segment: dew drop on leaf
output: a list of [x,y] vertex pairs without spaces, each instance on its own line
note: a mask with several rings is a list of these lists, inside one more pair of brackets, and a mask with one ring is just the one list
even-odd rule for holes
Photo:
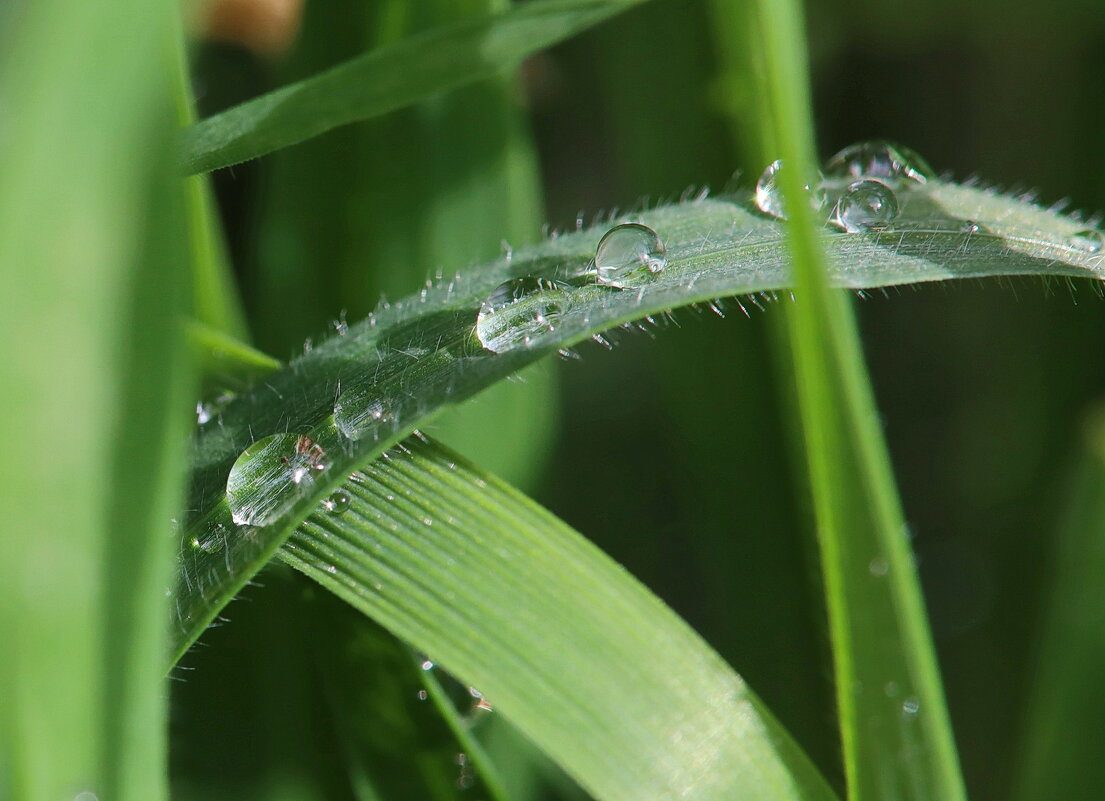
[[377,387],[371,384],[360,384],[348,388],[339,395],[334,407],[334,423],[346,438],[354,441],[362,439],[371,434],[375,439],[379,439],[383,426],[393,421],[393,415],[390,414],[383,395]]
[[497,287],[483,300],[477,317],[476,334],[483,347],[497,354],[516,348],[536,347],[546,343],[555,329],[558,319],[570,308],[571,302],[566,286],[557,281],[531,276],[508,280]]
[[871,140],[848,146],[829,159],[823,167],[823,173],[829,179],[858,179],[865,178],[900,179],[923,184],[936,174],[925,160],[911,149],[883,140]]
[[258,440],[243,452],[234,463],[227,480],[226,495],[234,522],[242,526],[264,526],[273,523],[294,506],[297,501],[311,492],[316,476],[328,467],[325,451],[308,436],[291,434],[277,434]]
[[598,283],[618,288],[638,286],[653,278],[666,267],[665,249],[658,235],[653,229],[638,223],[627,223],[616,226],[607,232],[598,243],[595,256],[596,279]]
[[1105,245],[1105,237],[1101,232],[1094,229],[1085,229],[1072,234],[1069,240],[1070,246],[1075,249],[1087,253],[1098,253]]
[[[783,191],[778,182],[778,175],[783,168],[783,160],[776,160],[766,167],[757,182],[754,194],[754,201],[758,209],[765,214],[777,219],[784,220],[788,219]],[[808,184],[804,188],[809,195],[811,208],[820,209],[826,204],[826,191],[820,186],[812,188]]]
[[335,492],[322,502],[322,506],[325,511],[332,515],[339,515],[345,512],[351,506],[351,499],[349,495],[341,490]]
[[901,707],[903,716],[910,718],[916,716],[920,709],[920,703],[918,699],[914,697],[909,697],[902,702]]
[[879,180],[863,180],[852,183],[838,200],[832,221],[847,233],[855,233],[886,228],[898,213],[898,203],[893,191]]

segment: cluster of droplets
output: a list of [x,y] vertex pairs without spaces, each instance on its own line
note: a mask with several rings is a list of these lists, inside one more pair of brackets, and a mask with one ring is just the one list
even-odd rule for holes
[[666,268],[665,247],[655,230],[637,221],[614,226],[599,240],[590,269],[574,281],[553,277],[527,276],[509,279],[494,289],[482,302],[477,317],[475,332],[482,346],[497,354],[517,348],[533,348],[551,342],[559,320],[572,309],[572,295],[581,281],[620,290],[639,288],[653,280]]
[[[928,181],[934,173],[924,160],[911,150],[882,140],[877,140],[849,146],[829,159],[820,171],[818,183],[805,189],[813,210],[824,213],[827,224],[848,233],[886,230],[899,215],[899,203],[896,191],[903,192]],[[779,176],[785,165],[778,159],[766,168],[757,183],[754,198],[757,208],[762,212],[777,219],[788,219]]]

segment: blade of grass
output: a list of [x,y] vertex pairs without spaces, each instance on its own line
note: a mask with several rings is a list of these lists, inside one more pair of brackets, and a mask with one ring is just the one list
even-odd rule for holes
[[833,799],[833,795],[807,759],[735,674],[677,616],[593,546],[528,499],[439,448],[413,441],[345,484],[350,503],[339,516],[320,512],[308,520],[280,553],[280,557],[412,644],[466,683],[477,686],[494,706],[601,801],[640,799]]
[[1062,526],[1049,582],[1051,589],[1036,660],[1037,666],[1024,717],[1023,754],[1016,796],[1024,801],[1046,797],[1065,798],[1096,798],[1105,793],[1105,765],[1101,758],[1101,722],[1105,713],[1105,702],[1100,685],[1105,662],[1105,641],[1102,637],[1103,612],[1101,602],[1105,585],[1105,412],[1098,408],[1086,425],[1084,449],[1070,486],[1070,502]]
[[801,9],[797,3],[774,0],[756,2],[754,19],[766,80],[760,99],[765,161],[781,157],[788,168],[778,173],[790,216],[789,248],[793,266],[796,305],[788,317],[827,597],[846,778],[850,799],[900,798],[927,801],[965,799],[965,793],[924,606],[875,405],[848,299],[832,290],[804,186],[815,181],[813,136]]
[[[667,206],[628,217],[658,230],[668,251],[665,269],[631,292],[590,284],[563,289],[564,311],[536,340],[495,353],[481,348],[473,329],[482,300],[506,278],[529,275],[580,275],[586,272],[605,226],[559,236],[429,288],[400,303],[383,309],[300,357],[229,402],[198,433],[193,458],[189,517],[180,545],[178,587],[174,590],[175,652],[178,657],[313,507],[339,486],[345,475],[427,421],[441,408],[460,401],[559,348],[568,348],[607,329],[641,318],[658,323],[673,308],[735,294],[758,293],[756,301],[772,300],[772,291],[789,285],[784,226],[751,211],[747,195]],[[833,284],[856,287],[994,274],[1102,275],[1102,257],[1069,245],[1069,238],[1085,224],[1019,200],[949,183],[931,181],[916,195],[904,199],[899,217],[910,227],[894,233],[839,235],[826,238]],[[325,469],[296,488],[286,508],[259,527],[237,525],[226,497],[227,476],[235,460],[258,438],[290,432],[311,437],[324,455]],[[380,426],[355,440],[347,439],[334,425],[335,403],[343,393],[381,401]],[[544,293],[512,305],[522,323]],[[202,546],[213,539],[228,542],[224,551],[209,553]],[[963,233],[963,219],[978,220],[979,232]]]
[[[242,340],[247,338],[245,316],[230,265],[210,178],[199,176],[184,180],[189,234],[189,244],[194,314],[205,324]],[[173,58],[172,89],[179,126],[192,126],[196,121],[195,101],[190,78],[187,45],[183,25],[178,8],[175,12],[173,29],[170,33]]]
[[524,57],[596,24],[643,0],[546,0],[523,5],[511,11],[438,28],[359,57],[312,78],[269,93],[203,121],[184,133],[181,163],[189,173],[202,172],[238,163],[308,139],[335,127],[395,110],[433,94],[493,75],[502,68],[518,64]]
[[[162,201],[171,117],[163,85],[167,4],[46,0],[20,8],[8,47],[0,51],[0,104],[4,105],[0,158],[0,295],[9,300],[0,321],[5,356],[0,361],[0,409],[9,421],[20,421],[11,439],[21,456],[0,490],[4,526],[0,541],[0,771],[0,796],[14,801],[71,798],[86,789],[123,800],[164,798],[164,684],[156,665],[164,661],[169,522],[181,478],[167,467],[181,464],[184,421],[178,416],[182,382],[177,315],[184,297],[174,290],[179,219],[171,205],[149,214],[150,203]],[[165,280],[167,289],[154,306],[144,306],[152,284]],[[123,323],[148,325],[138,339]],[[142,413],[124,428],[121,417],[141,408]],[[124,502],[130,505],[124,518],[115,517]]]

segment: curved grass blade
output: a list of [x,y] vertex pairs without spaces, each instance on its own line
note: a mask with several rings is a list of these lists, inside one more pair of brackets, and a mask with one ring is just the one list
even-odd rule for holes
[[678,617],[597,548],[521,494],[466,465],[445,450],[413,440],[353,477],[343,490],[351,500],[341,514],[317,513],[308,519],[280,552],[281,558],[415,646],[466,683],[476,685],[495,708],[601,801],[771,799],[833,799],[833,794],[805,756],[730,668]]
[[[265,378],[212,413],[195,437],[189,510],[179,552],[179,582],[173,593],[176,655],[188,647],[247,580],[265,563],[299,522],[356,469],[430,419],[441,408],[461,401],[546,355],[635,320],[660,321],[667,310],[726,296],[754,293],[756,303],[773,299],[772,292],[789,287],[784,227],[752,211],[746,197],[700,201],[654,209],[631,217],[659,232],[666,250],[665,267],[637,287],[621,290],[593,283],[587,276],[595,249],[607,226],[562,235],[432,287],[372,315]],[[1103,277],[1102,254],[1071,245],[1082,224],[1027,203],[974,188],[931,181],[900,200],[902,229],[878,233],[826,235],[822,244],[830,257],[830,280],[838,286],[869,287],[957,277],[1020,274]],[[474,329],[481,302],[504,280],[530,274],[561,282],[553,292],[561,314],[533,327],[549,293],[541,292],[508,307],[531,337],[528,347],[506,327],[500,353],[482,347]],[[236,513],[227,497],[230,468],[250,445],[270,435],[286,435],[283,443],[272,441],[270,478],[260,486],[241,483]],[[963,232],[963,219],[975,220],[978,231]]]
[[187,173],[203,172],[248,160],[316,136],[337,126],[383,114],[445,90],[491,76],[504,67],[513,66],[527,56],[590,27],[643,0],[547,0],[525,4],[503,13],[441,27],[363,55],[314,77],[274,91],[205,120],[184,132],[181,161]]

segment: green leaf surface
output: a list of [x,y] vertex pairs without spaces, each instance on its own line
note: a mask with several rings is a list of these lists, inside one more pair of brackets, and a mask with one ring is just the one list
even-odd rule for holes
[[[164,798],[164,680],[161,671],[166,649],[164,582],[170,577],[173,542],[165,530],[182,491],[182,439],[187,423],[179,403],[190,392],[183,379],[178,315],[185,298],[174,278],[182,274],[179,206],[166,201],[168,140],[171,135],[164,48],[169,4],[71,0],[47,0],[3,9],[0,55],[0,296],[5,300],[0,322],[0,410],[13,424],[9,435],[18,463],[0,489],[0,650],[0,797],[14,801],[72,798],[88,790],[119,800]],[[143,326],[136,339],[122,324]],[[155,285],[162,293],[154,300],[146,294]]]
[[445,90],[491,76],[503,68],[517,65],[523,58],[594,25],[630,7],[642,0],[548,0],[524,4],[513,10],[434,29],[368,53],[311,78],[274,91],[205,120],[185,132],[182,145],[182,164],[189,173],[202,172],[238,163],[302,141],[344,124],[383,114]]
[[[631,216],[659,232],[666,249],[666,267],[637,288],[619,290],[589,282],[586,276],[596,245],[608,226],[561,235],[431,287],[354,325],[227,402],[197,433],[193,455],[192,488],[179,556],[179,582],[173,593],[176,655],[184,650],[312,509],[344,481],[344,477],[426,422],[441,408],[465,399],[541,357],[591,338],[610,344],[599,333],[634,320],[663,321],[666,310],[747,292],[746,304],[763,304],[789,285],[785,226],[750,209],[746,196],[666,206]],[[1071,243],[1083,224],[1024,202],[972,187],[934,181],[901,196],[901,230],[848,235],[826,233],[822,245],[830,257],[830,278],[836,285],[860,288],[960,277],[1019,274],[1102,277],[1102,255]],[[513,346],[495,354],[481,346],[474,329],[482,300],[505,279],[525,275],[566,276],[577,283],[526,298],[506,308],[531,339],[528,346],[507,327],[501,333]],[[275,434],[282,436],[253,474],[261,483],[235,482],[237,496],[250,502],[233,514],[226,491],[230,468],[250,445]],[[534,305],[545,305],[551,294],[562,307],[553,324],[538,322]],[[964,219],[974,220],[978,230],[963,232]],[[301,452],[296,454],[297,436],[308,437]],[[335,423],[337,406],[348,434]]]
[[649,799],[833,799],[833,795],[804,755],[736,675],[686,624],[598,549],[521,494],[467,466],[442,449],[413,440],[351,479],[344,489],[351,501],[339,514],[321,512],[308,519],[279,555],[285,560],[420,649],[466,683],[477,685],[491,703],[597,798],[612,801]]
[[1105,607],[1101,604],[1105,594],[1105,412],[1098,408],[1085,427],[1084,447],[1069,483],[1069,503],[1059,533],[1056,556],[1048,581],[1050,593],[1035,662],[1037,666],[1024,715],[1023,746],[1016,797],[1024,801],[1045,797],[1068,798],[1099,798],[1105,791],[1105,764],[1102,760],[1101,722],[1105,713],[1105,696],[1101,691],[1101,678],[1105,665]]
[[[784,168],[776,174],[792,225],[789,245],[794,267],[795,304],[787,316],[826,595],[848,798],[855,801],[891,798],[918,801],[955,801],[966,796],[918,578],[854,318],[847,296],[830,289],[830,276],[805,187],[815,181],[813,129],[804,26],[800,3],[784,0],[762,0],[755,4],[755,26],[766,81],[759,98],[765,159],[781,158]],[[908,196],[914,181],[890,179],[886,185]],[[840,195],[838,219],[843,222],[845,204],[857,182]],[[963,223],[968,235],[976,230],[972,222]]]

